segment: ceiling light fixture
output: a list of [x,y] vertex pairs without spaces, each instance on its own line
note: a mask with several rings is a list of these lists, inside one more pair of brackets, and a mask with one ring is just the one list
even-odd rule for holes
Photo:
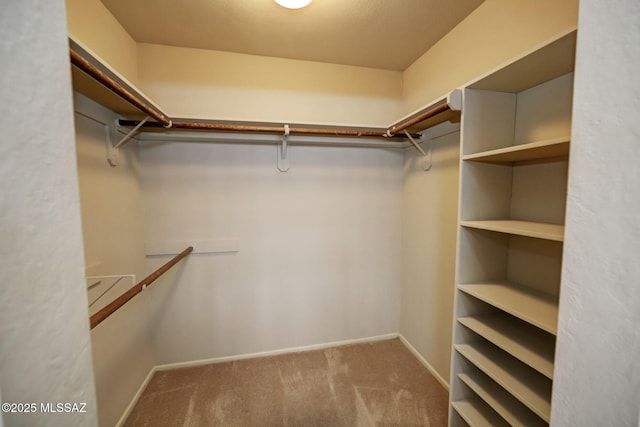
[[291,9],[300,9],[310,4],[312,0],[275,0],[280,6]]

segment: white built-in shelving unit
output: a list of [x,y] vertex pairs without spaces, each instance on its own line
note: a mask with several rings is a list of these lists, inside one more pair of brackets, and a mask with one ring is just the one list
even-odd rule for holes
[[569,161],[575,32],[571,32],[505,67],[467,86],[463,95],[459,217],[452,361],[450,426],[483,426],[487,425],[544,426],[550,423],[551,402],[562,258],[568,165]]

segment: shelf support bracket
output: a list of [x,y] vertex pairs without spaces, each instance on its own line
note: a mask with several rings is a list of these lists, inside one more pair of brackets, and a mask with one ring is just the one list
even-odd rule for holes
[[411,143],[420,153],[422,157],[422,161],[423,165],[422,166],[424,171],[429,171],[432,166],[432,140],[433,139],[429,138],[429,143],[428,154],[424,151],[411,135],[410,133],[405,130],[403,131]]
[[285,124],[284,127],[284,133],[281,144],[279,144],[278,149],[277,166],[279,171],[283,172],[287,172],[290,167],[290,163],[288,153],[288,137],[290,133],[289,125]]
[[112,132],[108,126],[106,130],[107,136],[106,141],[107,159],[108,163],[113,167],[117,166],[120,161],[120,148],[130,140],[134,135],[151,117],[147,116],[115,144],[111,141],[117,138],[118,120],[116,118],[116,125]]

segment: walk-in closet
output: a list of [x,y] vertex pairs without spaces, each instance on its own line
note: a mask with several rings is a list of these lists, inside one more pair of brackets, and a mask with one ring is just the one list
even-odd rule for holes
[[0,426],[427,426],[637,426],[640,407],[638,260],[640,233],[637,189],[640,41],[638,1],[554,0],[413,0],[394,3],[382,0],[138,0],[26,0],[1,6],[2,124],[7,138],[2,150],[2,289],[0,293]]

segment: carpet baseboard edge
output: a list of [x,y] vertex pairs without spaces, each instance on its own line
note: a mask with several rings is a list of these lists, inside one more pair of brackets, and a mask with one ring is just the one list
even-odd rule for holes
[[379,341],[394,339],[399,337],[399,333],[391,333],[383,335],[339,341],[296,347],[292,347],[268,351],[227,356],[184,362],[165,364],[155,366],[155,371],[161,371],[188,367],[192,367],[239,360],[254,358],[266,357],[285,354],[318,350],[340,346]]
[[448,392],[450,391],[450,385],[413,346],[402,334],[398,334],[398,337],[408,350],[417,358]]
[[125,422],[145,390],[149,383],[151,379],[157,370],[157,366],[153,366],[146,377],[141,384],[123,413],[120,418],[115,425],[115,427],[119,427],[123,426]]

